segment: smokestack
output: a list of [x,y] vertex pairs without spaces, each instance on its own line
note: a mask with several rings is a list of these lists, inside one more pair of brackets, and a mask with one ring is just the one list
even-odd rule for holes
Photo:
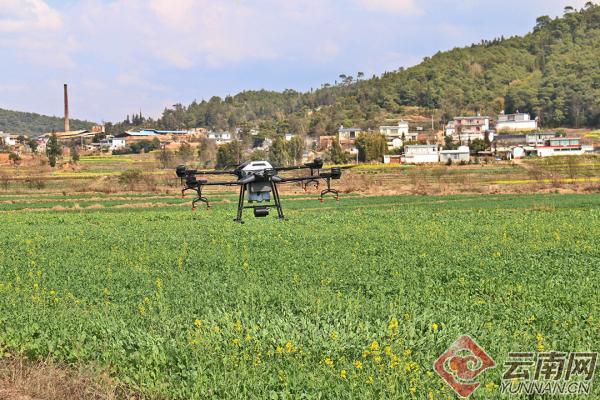
[[68,93],[67,84],[64,84],[64,131],[66,132],[70,131],[69,120],[69,110],[68,97]]

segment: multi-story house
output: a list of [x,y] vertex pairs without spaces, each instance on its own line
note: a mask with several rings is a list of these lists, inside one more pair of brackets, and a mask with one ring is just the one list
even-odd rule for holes
[[514,114],[506,114],[505,115],[503,111],[498,117],[496,125],[496,132],[509,131],[530,131],[538,129],[538,123],[537,119],[531,119],[530,114],[526,113],[520,113],[518,112]]
[[[487,132],[488,136],[490,133],[490,117],[478,115],[476,116],[462,116],[454,118],[454,126],[455,132],[453,136],[455,140],[463,144],[469,143],[476,139],[484,140]],[[489,140],[493,140],[493,138],[489,136]]]

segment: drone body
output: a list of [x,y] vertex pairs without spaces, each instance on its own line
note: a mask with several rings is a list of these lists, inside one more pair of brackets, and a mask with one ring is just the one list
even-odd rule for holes
[[[330,172],[320,172],[323,166],[323,162],[320,158],[302,166],[288,167],[275,167],[267,161],[256,161],[246,162],[231,170],[200,171],[188,168],[182,165],[178,166],[176,170],[177,176],[185,181],[185,187],[182,191],[183,196],[187,190],[194,190],[198,196],[191,203],[194,210],[197,202],[203,202],[210,208],[208,199],[202,195],[202,188],[206,186],[239,186],[240,190],[238,202],[237,216],[234,221],[243,223],[242,215],[244,209],[253,209],[254,217],[266,217],[269,213],[270,208],[276,208],[279,219],[284,219],[278,188],[278,184],[294,182],[302,183],[305,189],[311,183],[315,183],[318,188],[319,180],[325,180],[328,188],[321,192],[320,198],[322,202],[324,196],[330,193],[335,195],[336,200],[340,197],[337,190],[331,188],[331,180],[341,179],[341,168],[331,168]],[[196,178],[200,175],[232,175],[237,177],[237,181],[212,181]],[[282,177],[277,174],[282,171],[303,170],[310,170],[310,175],[297,177]]]

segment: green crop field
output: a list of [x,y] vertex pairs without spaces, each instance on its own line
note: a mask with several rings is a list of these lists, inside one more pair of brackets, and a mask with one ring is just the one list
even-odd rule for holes
[[[433,363],[462,333],[474,336],[498,364],[478,377],[482,385],[472,398],[500,398],[499,387],[509,351],[600,351],[600,195],[576,195],[344,197],[339,203],[284,199],[288,220],[253,219],[248,212],[246,225],[233,224],[234,204],[219,203],[212,209],[193,212],[164,197],[146,199],[156,207],[120,208],[116,205],[146,200],[138,198],[40,196],[29,204],[24,197],[3,196],[0,212],[0,354],[20,355],[33,359],[49,358],[75,365],[93,365],[145,397],[181,399],[211,398],[454,399],[453,391],[432,370]],[[594,394],[600,398],[600,383],[595,379]],[[57,203],[73,210],[52,211]],[[98,202],[103,208],[84,207]]]

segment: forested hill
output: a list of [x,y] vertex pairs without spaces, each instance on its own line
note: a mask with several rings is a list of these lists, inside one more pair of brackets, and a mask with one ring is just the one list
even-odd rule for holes
[[[52,129],[59,131],[64,130],[64,122],[63,118],[53,117],[32,113],[0,109],[0,131],[11,133],[29,135],[35,135],[52,131]],[[92,122],[72,119],[70,122],[70,129],[74,130],[85,129],[89,129],[95,124]]]

